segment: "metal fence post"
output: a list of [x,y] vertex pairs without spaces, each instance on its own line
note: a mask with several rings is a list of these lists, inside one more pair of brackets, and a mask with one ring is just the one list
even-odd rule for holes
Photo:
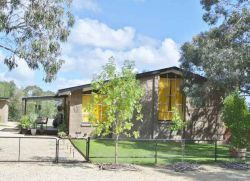
[[217,161],[217,140],[215,140],[214,145],[215,143],[214,147],[215,145],[215,149],[214,152],[215,150],[214,154],[214,158],[216,163]]
[[56,158],[55,162],[58,163],[59,159],[59,141],[61,139],[56,140]]
[[87,138],[86,151],[86,158],[87,160],[85,161],[89,161],[90,153],[90,137]]
[[185,153],[186,139],[182,139],[181,144],[181,151],[182,152],[181,155],[182,153],[181,157],[182,155],[181,161],[184,162]]
[[21,138],[19,136],[19,149],[18,158],[18,162],[20,162],[20,153],[21,149],[20,151]]
[[[84,138],[85,142],[86,142],[86,151],[85,149],[86,155],[86,159],[89,159],[88,158],[88,139],[85,140]],[[89,160],[87,160],[87,161],[88,161]]]
[[157,157],[158,157],[157,153],[158,149],[157,150],[158,143],[156,138],[155,140],[155,164],[157,164]]

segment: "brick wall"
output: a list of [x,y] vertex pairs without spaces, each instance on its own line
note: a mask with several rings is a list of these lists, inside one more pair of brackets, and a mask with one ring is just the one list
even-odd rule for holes
[[85,135],[85,134],[89,135],[92,132],[93,128],[89,125],[82,125],[81,127],[82,117],[82,90],[72,91],[70,98],[69,96],[69,107],[70,105],[69,112],[70,110],[69,117],[69,134],[71,137],[75,137],[77,136],[81,137]]
[[[171,132],[169,128],[169,122],[166,121],[162,122],[158,121],[158,98],[159,76],[150,76],[142,78],[140,80],[145,90],[145,95],[142,101],[142,106],[143,122],[136,121],[132,130],[138,130],[140,133],[140,138],[180,138],[180,134]],[[192,108],[190,104],[187,101],[186,108],[186,120],[188,121],[188,125],[185,131],[185,138],[194,139],[215,139],[213,138],[223,139],[223,135],[225,130],[225,126],[221,120],[219,110],[212,107],[210,107],[199,109]],[[69,98],[70,111],[69,116],[69,132],[70,136],[75,137],[77,132],[80,133],[79,136],[88,135],[95,129],[88,124],[81,125],[82,117],[82,90],[72,92]]]
[[7,122],[8,120],[8,102],[5,100],[0,100],[0,122]]
[[159,76],[148,76],[150,77],[145,77],[140,79],[140,81],[145,91],[145,94],[143,99],[142,100],[142,106],[143,122],[137,121],[135,122],[133,130],[139,130],[140,134],[140,138],[151,138],[155,137],[156,132],[157,128],[157,116],[158,92],[158,88]]

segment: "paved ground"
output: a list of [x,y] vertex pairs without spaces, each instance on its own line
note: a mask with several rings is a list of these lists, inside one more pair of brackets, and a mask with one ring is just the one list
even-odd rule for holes
[[160,180],[169,181],[189,181],[193,180],[210,181],[218,181],[222,180],[229,181],[245,180],[245,181],[249,180],[250,176],[250,171],[238,171],[226,170],[221,168],[217,166],[203,166],[205,170],[198,172],[176,173],[172,171],[167,170],[163,168],[143,167],[137,167],[141,170],[137,171],[101,171],[94,165],[85,163],[81,164],[60,164],[38,163],[0,163],[0,180],[17,181],[58,181],[56,180],[65,181],[81,181],[85,180],[102,181],[144,181],[162,181]]
[[[0,161],[16,161],[19,159],[22,161],[54,161],[56,153],[56,145],[57,137],[49,136],[27,136],[20,134],[18,129],[15,129],[16,125],[15,123],[9,123],[6,125],[0,125],[0,135],[6,138],[0,138]],[[74,148],[71,143],[67,140],[59,140],[59,161],[84,161],[84,159]],[[19,152],[19,140],[20,142],[20,155]],[[14,137],[22,137],[20,139]]]

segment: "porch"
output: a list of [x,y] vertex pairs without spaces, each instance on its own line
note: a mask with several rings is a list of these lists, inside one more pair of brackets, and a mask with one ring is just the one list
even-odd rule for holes
[[[66,123],[68,129],[68,121],[67,110],[66,97],[68,96],[34,96],[30,97],[23,97],[22,99],[22,103],[23,115],[27,115],[31,113],[34,113],[38,115],[38,117],[36,121],[36,134],[39,135],[57,135],[58,131],[59,123],[56,127],[55,124],[55,119],[57,119],[58,115],[61,117],[62,121],[61,123]],[[25,134],[31,134],[31,130],[25,130],[27,131],[22,133]],[[57,108],[60,107],[60,110]]]

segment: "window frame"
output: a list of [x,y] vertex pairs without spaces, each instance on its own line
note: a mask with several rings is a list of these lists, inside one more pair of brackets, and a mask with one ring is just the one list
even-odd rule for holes
[[[169,74],[164,74],[159,76],[158,93],[158,106],[157,111],[158,121],[163,122],[167,122],[172,121],[171,117],[172,117],[173,110],[172,109],[173,107],[177,107],[178,111],[179,109],[184,119],[184,111],[185,97],[181,89],[181,87],[183,79],[182,77],[176,74],[172,73],[167,73]],[[165,101],[163,102],[161,101],[162,95],[161,91],[164,91],[165,88],[166,94],[163,99],[165,99]],[[163,86],[164,88],[161,87],[161,79],[165,79],[165,80],[167,83]],[[178,94],[179,94],[181,101],[181,103],[178,102]],[[177,88],[177,81],[175,80],[179,80],[179,85]],[[168,119],[161,119],[163,118],[170,118]],[[170,105],[166,107],[164,105]],[[172,102],[174,99],[174,103]],[[169,92],[169,93],[166,92],[170,91]],[[173,83],[171,82],[174,81]],[[169,84],[169,89],[168,87]]]

